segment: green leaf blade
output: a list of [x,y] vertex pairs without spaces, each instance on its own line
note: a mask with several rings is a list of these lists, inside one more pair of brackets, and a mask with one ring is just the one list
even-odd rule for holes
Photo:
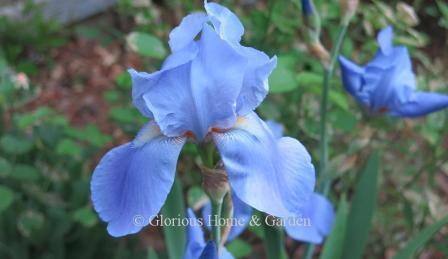
[[342,258],[343,249],[345,241],[346,231],[349,211],[348,204],[344,194],[339,201],[338,208],[335,220],[334,225],[330,234],[325,243],[322,254],[321,253],[320,259],[338,259]]
[[[186,227],[181,225],[182,226],[168,226],[163,227],[168,254],[170,259],[182,259],[184,254],[184,250],[186,242]],[[180,180],[176,178],[171,191],[168,196],[165,204],[162,209],[162,213],[165,218],[185,218],[185,203],[183,197],[182,186]]]
[[355,192],[353,196],[352,203],[348,218],[348,223],[346,231],[346,238],[344,247],[343,258],[357,259],[361,258],[367,245],[368,237],[376,205],[378,188],[379,164],[379,154],[375,151],[370,157],[366,166],[356,186]]
[[405,259],[410,258],[430,240],[442,227],[448,224],[448,216],[426,228],[416,236],[413,238],[400,250],[397,253],[393,258],[394,259]]

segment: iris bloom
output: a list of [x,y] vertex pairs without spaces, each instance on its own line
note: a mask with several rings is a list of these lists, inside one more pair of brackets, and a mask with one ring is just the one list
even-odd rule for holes
[[[179,26],[171,32],[169,42],[172,53],[165,61],[161,70],[150,74],[129,69],[134,87],[132,91],[133,103],[150,121],[140,131],[133,141],[112,149],[100,161],[93,174],[91,189],[93,204],[101,219],[107,222],[109,234],[116,237],[138,232],[156,216],[164,203],[174,181],[177,161],[185,141],[202,142],[213,141],[219,151],[235,195],[245,203],[259,210],[275,216],[284,217],[300,213],[314,189],[315,173],[310,156],[304,146],[296,139],[285,137],[279,139],[275,138],[269,128],[253,111],[262,102],[268,91],[268,77],[276,65],[276,58],[270,58],[262,52],[240,44],[244,29],[237,17],[229,10],[217,4],[204,2],[207,13],[194,13],[184,18]],[[137,215],[145,221],[135,225],[134,220]]]
[[[283,219],[285,229],[287,234],[292,238],[296,240],[316,244],[320,244],[326,236],[330,233],[333,223],[335,215],[333,205],[323,196],[317,193],[313,193],[309,201],[305,206],[301,214],[299,214],[289,217]],[[231,227],[228,237],[228,241],[232,240],[238,236],[247,228],[252,216],[252,208],[237,197],[233,195],[232,197],[233,205],[233,214],[232,218],[237,219],[240,224],[235,225]],[[273,121],[268,121],[266,122],[276,138],[281,138],[283,134],[283,125]],[[202,211],[202,215],[206,226],[210,226],[209,220],[211,213],[211,206],[209,202]],[[294,216],[296,220],[309,220],[310,225],[288,224],[294,221]]]
[[378,41],[380,48],[374,58],[365,66],[360,66],[341,56],[339,59],[344,87],[360,104],[368,109],[372,114],[387,114],[396,117],[419,117],[444,108],[448,107],[448,96],[436,93],[426,92],[421,92],[416,90],[416,78],[412,68],[411,60],[407,48],[403,46],[393,46],[393,31],[392,27],[387,27],[378,34]]

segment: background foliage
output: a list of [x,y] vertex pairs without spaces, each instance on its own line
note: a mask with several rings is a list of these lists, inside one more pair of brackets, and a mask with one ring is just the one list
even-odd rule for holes
[[[202,1],[171,0],[147,1],[119,0],[116,8],[89,20],[66,27],[44,20],[32,6],[26,9],[28,20],[12,21],[0,16],[0,157],[0,258],[167,258],[168,254],[174,259],[179,246],[173,248],[170,240],[179,236],[174,230],[151,227],[138,235],[115,239],[108,236],[89,199],[89,182],[93,167],[106,149],[131,139],[145,120],[130,103],[130,79],[125,70],[130,66],[148,71],[156,71],[168,53],[167,40],[169,32],[185,14],[202,9]],[[346,194],[349,201],[356,201],[357,190],[363,182],[358,173],[375,149],[382,150],[378,158],[381,171],[378,183],[376,207],[364,254],[366,258],[390,258],[413,236],[448,214],[448,111],[443,111],[418,120],[400,120],[388,118],[368,118],[343,90],[339,79],[334,79],[330,94],[330,168],[334,178],[332,202],[341,210],[337,213],[348,216],[348,221],[338,216],[338,224],[350,225],[353,216],[348,214],[347,201],[340,194]],[[238,13],[247,30],[243,42],[279,57],[279,65],[270,79],[271,94],[257,111],[266,119],[274,119],[284,124],[287,135],[299,138],[318,162],[319,98],[321,93],[322,69],[318,61],[307,52],[303,40],[303,26],[300,17],[300,1],[225,0],[220,2]],[[390,23],[396,28],[396,42],[408,46],[412,54],[419,89],[448,93],[448,4],[444,1],[408,0],[420,19],[414,21],[400,8],[399,1],[363,1],[343,46],[343,54],[363,63],[373,56],[377,48],[374,38],[379,29]],[[178,192],[186,195],[185,201],[173,198],[162,212],[175,215],[187,206],[197,209],[207,201],[200,187],[200,175],[194,162],[198,155],[195,145],[187,144],[178,167],[180,181],[176,184]],[[267,229],[253,227],[227,246],[237,258],[264,258],[263,242]],[[323,43],[328,46],[333,42],[340,17],[338,1],[315,1],[323,19]],[[443,228],[418,252],[424,258],[448,258],[448,230]],[[286,251],[291,258],[299,258],[304,249],[303,245],[286,237]],[[338,237],[331,237],[331,242],[338,242]]]

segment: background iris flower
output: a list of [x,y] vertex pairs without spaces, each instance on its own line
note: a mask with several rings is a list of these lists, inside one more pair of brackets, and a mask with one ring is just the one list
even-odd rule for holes
[[[207,14],[197,13],[187,16],[170,34],[170,45],[172,53],[165,61],[161,70],[150,74],[129,69],[133,84],[133,102],[140,112],[150,119],[132,142],[114,148],[105,155],[95,169],[91,183],[92,202],[102,220],[108,222],[108,232],[113,236],[121,236],[137,232],[155,217],[164,203],[174,181],[176,166],[180,151],[187,139],[196,142],[214,142],[219,151],[235,195],[245,203],[261,211],[280,217],[287,217],[301,213],[313,192],[315,181],[315,174],[310,155],[302,144],[295,139],[286,137],[276,138],[268,127],[253,111],[266,96],[268,89],[268,77],[276,65],[275,57],[271,59],[265,54],[252,48],[241,46],[239,42],[244,30],[238,18],[227,9],[217,4],[204,2]],[[134,224],[133,219],[137,214],[145,219],[145,224]]]
[[377,38],[380,48],[374,58],[367,65],[363,67],[356,64],[342,56],[339,59],[344,87],[361,105],[367,108],[371,112],[375,114],[385,113],[392,116],[399,117],[416,117],[423,116],[429,113],[448,107],[448,96],[436,93],[426,92],[421,92],[416,90],[416,78],[412,68],[411,60],[407,48],[403,46],[393,46],[393,31],[392,27],[387,27],[380,32]]
[[[208,259],[214,257],[206,257],[211,255],[206,253],[216,253],[216,249],[213,241],[206,242],[204,238],[204,234],[200,223],[197,219],[194,213],[191,209],[188,209],[187,212],[188,217],[193,224],[188,224],[187,237],[187,241],[185,249],[184,259],[194,259],[201,258]],[[220,253],[219,257],[216,255],[216,258],[225,259],[233,259],[234,257],[227,251],[225,247],[222,247]]]

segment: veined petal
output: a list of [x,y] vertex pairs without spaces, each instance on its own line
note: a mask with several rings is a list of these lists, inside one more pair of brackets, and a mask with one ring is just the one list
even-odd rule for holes
[[94,207],[102,220],[108,223],[108,231],[110,235],[117,237],[135,233],[150,222],[157,214],[164,203],[174,181],[176,165],[180,151],[185,141],[181,138],[168,138],[157,134],[157,126],[153,123],[148,123],[142,130],[134,142],[128,143],[115,148],[108,152],[102,159],[94,171],[91,183],[91,196]]
[[236,52],[228,43],[218,37],[218,36],[209,25],[204,25],[199,43],[200,51],[198,58],[192,61],[191,76],[191,90],[194,97],[194,103],[197,108],[197,114],[199,126],[195,133],[200,140],[206,135],[210,127],[223,128],[229,128],[236,122],[236,100],[241,89],[243,81],[244,72],[246,68],[247,60]]
[[170,32],[169,39],[169,43],[172,53],[178,51],[189,45],[195,38],[203,28],[203,24],[207,22],[209,17],[204,13],[193,13],[183,18],[180,24]]
[[216,3],[209,3],[205,0],[204,2],[204,6],[209,17],[216,31],[217,31],[221,38],[232,43],[236,43],[240,42],[241,38],[244,33],[244,28],[236,15],[227,8]]
[[[233,225],[230,230],[227,240],[230,241],[234,239],[240,235],[247,227],[250,221],[252,214],[252,208],[248,205],[240,200],[236,195],[232,195],[233,209],[233,214],[232,218],[237,220],[238,224]],[[209,203],[202,209],[202,215],[205,224],[210,231],[211,228],[210,222],[211,210],[211,203]]]
[[408,101],[396,105],[394,110],[389,113],[393,116],[402,117],[406,117],[410,118],[423,116],[428,114],[448,107],[448,96],[446,95],[436,93],[424,92],[416,92],[412,93]]
[[315,184],[315,173],[310,156],[303,145],[293,138],[285,137],[279,139],[275,138],[267,126],[254,112],[239,119],[235,127],[223,133],[213,133],[213,139],[220,153],[233,190],[240,200],[259,210],[278,217],[285,217],[300,214],[307,203]]
[[314,192],[308,204],[304,214],[302,214],[300,218],[309,220],[311,224],[310,226],[305,226],[293,223],[294,221],[285,220],[285,223],[292,223],[290,224],[285,224],[285,229],[288,235],[293,239],[307,242],[311,243],[318,244],[322,243],[324,237],[330,233],[333,223],[335,215],[334,209],[331,203],[323,196]]
[[185,250],[184,259],[194,259],[199,258],[202,252],[206,246],[206,244],[200,222],[197,219],[194,213],[191,209],[187,209],[187,214],[189,221],[187,232],[187,241]]
[[277,59],[275,56],[271,59],[264,53],[253,48],[238,45],[234,47],[239,53],[247,58],[248,62],[244,77],[243,85],[237,101],[237,109],[238,115],[243,116],[253,111],[265,98],[269,90],[268,78],[276,66],[277,64]]

